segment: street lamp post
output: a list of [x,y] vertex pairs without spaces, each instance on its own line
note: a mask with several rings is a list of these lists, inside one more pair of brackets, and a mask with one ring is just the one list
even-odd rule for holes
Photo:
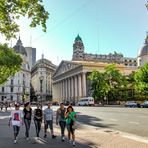
[[42,106],[43,96],[43,76],[40,76],[39,80],[40,78],[40,92],[41,104]]

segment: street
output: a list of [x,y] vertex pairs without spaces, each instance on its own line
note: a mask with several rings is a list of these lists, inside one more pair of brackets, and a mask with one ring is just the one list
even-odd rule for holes
[[124,132],[140,136],[147,137],[148,139],[148,127],[147,129],[148,121],[148,109],[146,108],[131,108],[107,107],[75,107],[75,110],[80,113],[79,114],[78,118],[79,122],[81,122],[85,124],[94,126],[98,128],[107,128]]

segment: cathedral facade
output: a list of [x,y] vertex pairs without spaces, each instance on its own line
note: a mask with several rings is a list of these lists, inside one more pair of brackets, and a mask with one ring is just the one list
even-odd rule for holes
[[92,95],[91,90],[91,83],[88,77],[93,70],[96,70],[102,72],[104,71],[105,67],[112,63],[115,63],[117,68],[122,74],[127,75],[131,73],[132,72],[137,70],[137,63],[136,58],[127,58],[125,57],[121,54],[116,53],[105,55],[93,54],[89,54],[85,53],[84,45],[82,40],[80,36],[79,35],[75,38],[73,46],[73,53],[72,60],[70,61],[62,61],[53,76],[53,101],[61,101],[78,102],[79,99],[84,97],[88,97]]

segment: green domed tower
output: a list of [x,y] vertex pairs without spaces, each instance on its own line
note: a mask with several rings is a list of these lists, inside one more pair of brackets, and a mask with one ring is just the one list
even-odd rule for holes
[[83,60],[84,58],[84,45],[82,39],[79,35],[79,33],[75,39],[73,46],[73,59],[71,60]]

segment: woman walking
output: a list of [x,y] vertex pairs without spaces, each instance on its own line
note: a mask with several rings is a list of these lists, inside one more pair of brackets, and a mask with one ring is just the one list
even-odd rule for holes
[[71,105],[69,105],[66,111],[65,115],[67,128],[68,132],[68,138],[70,143],[71,141],[71,135],[72,137],[72,141],[73,139],[72,143],[74,147],[75,145],[75,127],[76,117],[76,113]]
[[29,132],[31,123],[32,113],[32,109],[29,102],[27,102],[24,107],[26,108],[23,109],[24,115],[24,121],[26,130],[25,134],[26,138],[26,140],[29,140]]
[[18,104],[19,103],[15,104],[15,110],[13,111],[11,111],[11,117],[10,115],[9,125],[8,123],[9,127],[11,124],[13,126],[14,134],[14,144],[16,144],[18,139],[18,135],[20,130],[21,123],[23,126],[23,113],[20,109],[19,111],[20,105]]
[[39,135],[41,128],[42,121],[43,117],[43,113],[41,108],[42,108],[40,104],[38,104],[36,109],[34,111],[34,120],[36,131],[37,140],[39,137]]

